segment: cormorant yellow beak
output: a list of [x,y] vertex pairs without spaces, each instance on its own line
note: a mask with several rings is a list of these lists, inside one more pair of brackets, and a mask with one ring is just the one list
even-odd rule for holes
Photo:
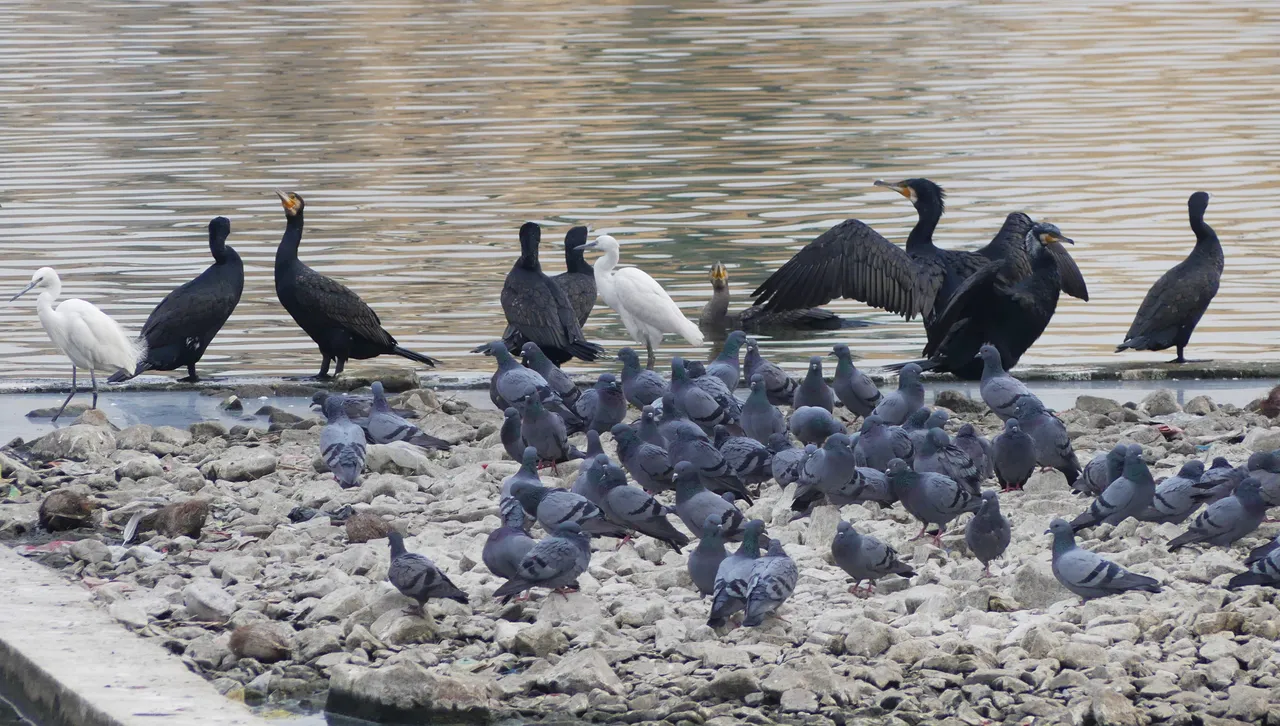
[[902,183],[892,183],[878,179],[873,182],[874,186],[887,188],[897,192],[910,200],[912,193],[910,187]]
[[1071,239],[1063,236],[1050,233],[1043,236],[1045,244],[1052,243],[1057,243],[1070,244],[1074,245],[1074,241]]
[[727,271],[721,262],[715,262],[710,273],[710,279],[714,281],[727,281]]
[[280,198],[283,207],[289,214],[293,214],[296,210],[298,205],[297,201],[293,194],[277,188],[272,191]]

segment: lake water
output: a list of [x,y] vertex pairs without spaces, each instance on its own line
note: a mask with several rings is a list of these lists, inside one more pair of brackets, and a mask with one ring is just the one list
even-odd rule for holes
[[[56,266],[69,296],[87,297],[135,331],[163,294],[207,265],[206,224],[216,214],[232,218],[232,242],[248,264],[244,299],[202,366],[212,373],[295,374],[317,371],[320,356],[275,300],[270,267],[285,222],[272,186],[298,190],[309,202],[303,260],[357,289],[404,345],[444,359],[450,371],[488,367],[466,351],[504,328],[497,293],[518,249],[516,230],[527,219],[541,222],[550,241],[578,222],[620,238],[625,260],[645,267],[694,315],[708,294],[707,269],[724,260],[738,301],[800,245],[845,217],[859,217],[901,244],[916,216],[905,199],[871,186],[872,179],[929,176],[949,189],[949,209],[935,238],[942,246],[975,246],[989,239],[1008,212],[1019,209],[1061,225],[1090,284],[1091,303],[1065,298],[1049,331],[1024,359],[1028,363],[1109,361],[1148,285],[1191,248],[1185,201],[1198,188],[1215,193],[1207,216],[1227,247],[1223,287],[1193,340],[1190,356],[1255,360],[1273,355],[1280,337],[1270,301],[1280,293],[1274,237],[1280,181],[1280,57],[1275,52],[1280,6],[1254,2],[1156,3],[702,1],[681,3],[314,2],[302,5],[237,2],[128,3],[48,0],[0,6],[0,292],[18,292],[38,265]],[[768,355],[793,365],[843,339],[871,365],[912,357],[922,344],[921,327],[846,300],[830,307],[876,326],[766,344]],[[66,377],[67,365],[41,332],[31,298],[0,306],[0,377]],[[587,325],[588,336],[613,348],[626,342],[615,314],[600,306]],[[562,270],[558,248],[543,253],[549,272]],[[1129,354],[1128,360],[1165,360],[1171,354]]]

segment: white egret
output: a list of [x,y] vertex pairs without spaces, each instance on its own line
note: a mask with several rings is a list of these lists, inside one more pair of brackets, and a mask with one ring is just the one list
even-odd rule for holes
[[664,334],[673,333],[682,336],[692,345],[702,345],[704,338],[697,325],[684,316],[680,309],[659,283],[646,273],[635,267],[617,267],[619,259],[619,244],[611,235],[601,235],[594,241],[584,245],[583,249],[600,249],[604,254],[595,261],[593,266],[598,290],[605,303],[618,313],[627,331],[637,343],[644,343],[647,351],[647,369],[654,369],[654,346],[662,341]]
[[91,303],[81,299],[68,299],[53,307],[61,291],[60,278],[51,267],[42,267],[33,274],[31,283],[23,290],[11,298],[10,303],[33,289],[40,288],[37,304],[39,319],[51,340],[73,363],[72,390],[52,419],[57,420],[77,391],[77,367],[90,370],[93,394],[93,408],[97,407],[98,392],[95,371],[100,370],[113,373],[123,370],[131,374],[145,351],[145,345],[126,333],[119,324]]

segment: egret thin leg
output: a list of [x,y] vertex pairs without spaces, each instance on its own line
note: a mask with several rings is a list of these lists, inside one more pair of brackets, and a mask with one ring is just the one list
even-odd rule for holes
[[73,369],[71,390],[67,397],[64,401],[61,406],[52,418],[52,422],[56,422],[63,412],[68,404],[77,392],[77,374],[76,367],[73,363]]
[[655,358],[654,349],[652,343],[646,340],[647,360],[647,370],[654,370],[655,364]]
[[97,409],[98,391],[96,380],[96,374],[94,370],[90,369],[92,389],[92,404],[90,408]]

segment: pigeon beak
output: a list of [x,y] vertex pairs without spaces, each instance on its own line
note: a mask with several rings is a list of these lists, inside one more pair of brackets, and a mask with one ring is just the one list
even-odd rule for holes
[[1044,534],[1051,534],[1052,532],[1051,530],[1047,529],[1044,532]]
[[34,288],[38,283],[38,281],[33,281],[25,288],[20,292],[12,297],[9,302],[17,301],[16,300]]

